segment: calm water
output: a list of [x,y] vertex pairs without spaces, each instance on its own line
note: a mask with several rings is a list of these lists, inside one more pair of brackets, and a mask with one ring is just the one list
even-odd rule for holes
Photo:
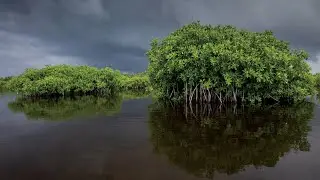
[[73,99],[39,100],[25,100],[16,98],[11,95],[1,95],[0,100],[0,180],[94,180],[171,180],[193,180],[205,178],[224,180],[234,179],[239,180],[268,180],[281,179],[298,180],[302,179],[311,180],[320,178],[320,161],[318,160],[320,152],[320,111],[317,105],[310,103],[304,103],[291,107],[273,106],[257,108],[205,106],[183,107],[174,107],[170,104],[165,105],[154,102],[150,99],[122,100],[118,97],[111,101],[103,98],[85,97]]

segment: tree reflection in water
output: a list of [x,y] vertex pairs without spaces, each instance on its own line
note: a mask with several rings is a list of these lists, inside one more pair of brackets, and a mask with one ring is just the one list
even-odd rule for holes
[[262,166],[272,167],[276,165],[280,158],[290,151],[309,151],[310,145],[307,139],[307,135],[310,130],[308,123],[313,117],[314,104],[305,102],[288,107],[279,105],[267,107],[225,107],[209,105],[197,105],[187,108],[179,106],[168,106],[167,104],[155,103],[150,106],[149,118],[151,134],[151,138],[155,151],[160,154],[167,156],[171,162],[180,167],[197,176],[210,178],[214,177],[215,172],[230,174],[245,170],[245,167],[252,165],[258,168]]
[[84,96],[52,98],[29,98],[17,97],[15,101],[9,103],[8,106],[10,110],[16,113],[24,113],[28,119],[33,120],[39,120],[37,119],[56,121],[61,121],[70,120],[79,117],[89,117],[95,115],[114,115],[120,112],[123,100],[135,99],[147,97],[147,94],[139,93],[129,93],[127,94],[119,94],[111,97],[91,96]]

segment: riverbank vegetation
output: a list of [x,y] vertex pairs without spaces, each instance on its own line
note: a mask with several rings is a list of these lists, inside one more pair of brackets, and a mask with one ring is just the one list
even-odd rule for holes
[[43,96],[62,96],[85,95],[100,95],[109,96],[125,91],[140,91],[147,92],[149,87],[148,82],[148,77],[143,73],[135,75],[123,74],[119,71],[107,67],[100,69],[94,67],[84,66],[58,65],[54,66],[47,66],[41,69],[26,69],[21,75],[14,77],[6,83],[6,87],[10,90],[26,96],[38,97]]
[[119,80],[121,85],[120,87],[122,91],[125,90],[123,91],[141,92],[146,92],[151,91],[149,81],[149,79],[146,73],[144,72],[145,73],[127,74],[123,74],[120,76],[120,80]]
[[[223,106],[206,104],[206,106],[193,107],[175,106],[173,107],[159,103],[151,104],[149,112],[149,123],[151,135],[150,141],[153,143],[154,151],[168,158],[168,161],[185,170],[199,177],[212,179],[216,173],[234,174],[244,170],[248,167],[272,167],[276,165],[278,161],[290,151],[310,151],[310,146],[307,137],[310,130],[309,122],[313,118],[315,105],[312,103],[305,102],[287,106],[279,105],[264,107]],[[186,112],[185,108],[189,108]]]
[[148,73],[152,87],[162,97],[168,99],[184,99],[190,102],[194,101],[207,102],[217,100],[221,102],[248,102],[252,103],[266,101],[266,100],[279,101],[287,100],[298,101],[304,99],[307,95],[311,95],[315,93],[315,84],[311,69],[305,60],[308,58],[308,54],[302,50],[291,50],[288,42],[276,39],[271,31],[257,32],[252,32],[242,29],[238,29],[230,25],[222,26],[201,25],[198,21],[184,26],[161,40],[155,38],[151,44],[151,48],[147,53],[149,61]]

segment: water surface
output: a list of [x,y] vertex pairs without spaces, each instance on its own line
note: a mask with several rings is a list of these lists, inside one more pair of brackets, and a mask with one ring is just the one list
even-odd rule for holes
[[48,100],[29,100],[18,98],[12,95],[1,95],[0,103],[0,178],[11,180],[38,180],[56,180],[104,180],[108,179],[121,180],[133,179],[138,180],[188,179],[193,180],[206,178],[222,180],[233,179],[237,180],[248,179],[261,180],[288,179],[293,180],[304,179],[311,180],[320,178],[318,154],[320,154],[320,112],[316,104],[304,103],[290,107],[276,105],[261,108],[206,106],[182,107],[158,103],[148,98],[122,100],[118,97],[111,99],[92,97],[84,97]]

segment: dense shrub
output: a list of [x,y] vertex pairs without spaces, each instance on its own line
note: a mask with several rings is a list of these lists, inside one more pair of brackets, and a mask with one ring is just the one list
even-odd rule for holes
[[271,99],[277,101],[286,99],[295,100],[300,100],[305,98],[306,96],[314,93],[314,78],[311,73],[311,68],[306,62],[308,55],[305,51],[293,50],[289,48],[289,43],[276,39],[271,31],[257,32],[252,32],[242,29],[238,29],[230,25],[224,26],[220,25],[216,26],[206,25],[201,25],[198,21],[182,27],[161,40],[156,39],[152,41],[151,48],[147,53],[149,60],[148,72],[151,84],[154,90],[158,92],[159,96],[171,99],[184,97],[190,100],[206,101],[210,101],[215,98],[221,101],[233,101],[260,102],[264,100]]
[[90,94],[107,95],[107,96],[126,90],[142,90],[147,89],[148,80],[147,76],[139,75],[130,75],[130,76],[121,74],[120,71],[114,70],[108,67],[100,69],[94,67],[84,66],[59,65],[55,66],[47,66],[41,69],[27,69],[20,75],[13,78],[7,83],[7,87],[11,90],[27,96],[42,96],[79,95]]
[[320,90],[320,73],[315,73],[317,74],[314,74],[315,81],[315,85],[318,91]]
[[10,76],[8,77],[0,77],[0,91],[3,91],[7,89],[7,82],[13,78]]
[[140,73],[136,74],[129,74],[123,75],[120,81],[121,83],[121,87],[127,91],[150,91],[149,79],[146,73]]

